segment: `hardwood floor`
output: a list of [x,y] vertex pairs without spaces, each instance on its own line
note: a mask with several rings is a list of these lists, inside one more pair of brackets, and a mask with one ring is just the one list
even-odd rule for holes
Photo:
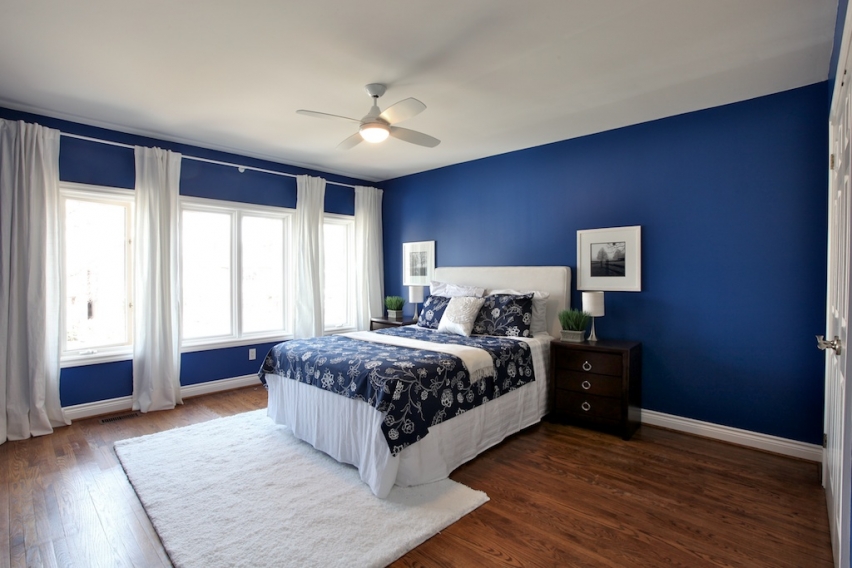
[[395,566],[651,566],[819,567],[833,565],[824,493],[820,485],[817,465],[644,425],[629,443],[610,435],[547,422],[524,431],[455,471],[452,479],[486,492],[492,500],[396,562]]
[[[825,500],[816,465],[643,425],[629,443],[617,437],[564,425],[543,423],[518,434],[455,471],[451,478],[487,493],[490,501],[395,562],[394,567],[493,566],[672,566],[815,567],[832,565]],[[97,418],[79,421],[53,435],[0,445],[0,567],[13,566],[170,566],[169,559],[112,450],[114,441],[265,407],[267,394],[260,386],[188,399],[177,409],[101,424]]]

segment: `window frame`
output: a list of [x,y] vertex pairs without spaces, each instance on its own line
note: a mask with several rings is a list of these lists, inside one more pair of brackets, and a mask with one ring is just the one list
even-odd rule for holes
[[[133,242],[135,226],[135,191],[130,189],[60,181],[59,186],[59,217],[58,222],[60,270],[60,367],[63,368],[129,360],[133,358],[134,342],[134,265]],[[126,229],[125,250],[125,278],[127,305],[126,331],[128,340],[125,344],[86,348],[68,351],[67,346],[67,289],[66,204],[69,199],[114,205],[125,206],[125,225]]]
[[[293,269],[293,221],[295,213],[294,209],[181,195],[179,204],[181,219],[185,210],[217,213],[230,215],[231,221],[230,231],[231,235],[231,332],[226,335],[187,339],[181,336],[181,353],[250,345],[265,342],[281,341],[293,337],[293,285],[292,281]],[[284,241],[282,262],[285,272],[283,296],[284,329],[247,333],[242,333],[242,217],[245,215],[256,217],[283,219],[282,237]],[[183,247],[180,248],[180,260],[181,280],[183,280]]]
[[[60,327],[60,364],[62,368],[131,360],[134,352],[134,286],[135,191],[131,189],[61,181],[59,185]],[[186,340],[181,336],[181,353],[241,346],[293,339],[294,291],[294,259],[296,254],[293,229],[296,213],[295,209],[180,195],[179,204],[181,218],[185,209],[226,214],[231,217],[231,333],[227,335]],[[124,206],[126,219],[125,268],[127,303],[127,340],[126,344],[68,351],[66,347],[67,335],[67,318],[66,203],[68,199]],[[283,223],[284,309],[284,330],[242,333],[242,215],[282,219]],[[343,326],[323,328],[326,335],[357,330],[356,311],[355,221],[352,215],[324,213],[322,222],[346,226],[350,250],[347,274],[347,323]],[[183,251],[182,246],[179,252],[180,271],[183,271]]]

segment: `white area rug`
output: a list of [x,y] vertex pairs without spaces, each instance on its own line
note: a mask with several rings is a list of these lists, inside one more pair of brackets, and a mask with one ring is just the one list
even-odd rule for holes
[[410,488],[394,487],[386,500],[377,499],[360,479],[355,468],[343,465],[295,438],[286,427],[274,425],[264,409],[115,443],[115,451],[175,566],[189,568],[256,566],[330,567],[384,566],[489,500],[486,494],[449,480]]

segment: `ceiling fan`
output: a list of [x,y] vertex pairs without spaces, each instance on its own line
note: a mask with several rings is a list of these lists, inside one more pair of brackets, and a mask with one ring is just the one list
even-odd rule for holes
[[366,85],[365,89],[373,101],[373,105],[367,114],[360,120],[342,116],[307,110],[296,110],[298,114],[319,118],[344,121],[359,124],[359,131],[343,140],[336,148],[345,150],[352,148],[363,140],[372,143],[383,142],[389,135],[405,142],[432,148],[439,144],[440,140],[420,132],[395,126],[396,124],[413,117],[426,109],[426,105],[414,98],[408,98],[398,102],[383,111],[378,108],[377,101],[386,92],[386,85],[375,83]]

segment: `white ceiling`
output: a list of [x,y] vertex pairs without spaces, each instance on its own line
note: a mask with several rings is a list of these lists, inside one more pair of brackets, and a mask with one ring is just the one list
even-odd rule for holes
[[[827,79],[838,0],[239,0],[85,0],[0,0],[0,106],[376,181],[799,87]],[[336,150],[336,145],[355,131],[353,125],[296,115],[297,108],[361,118],[371,106],[363,86],[374,81],[389,85],[380,107],[414,96],[429,108],[401,125],[442,139],[432,150],[391,139],[377,146],[364,143],[349,151]]]

